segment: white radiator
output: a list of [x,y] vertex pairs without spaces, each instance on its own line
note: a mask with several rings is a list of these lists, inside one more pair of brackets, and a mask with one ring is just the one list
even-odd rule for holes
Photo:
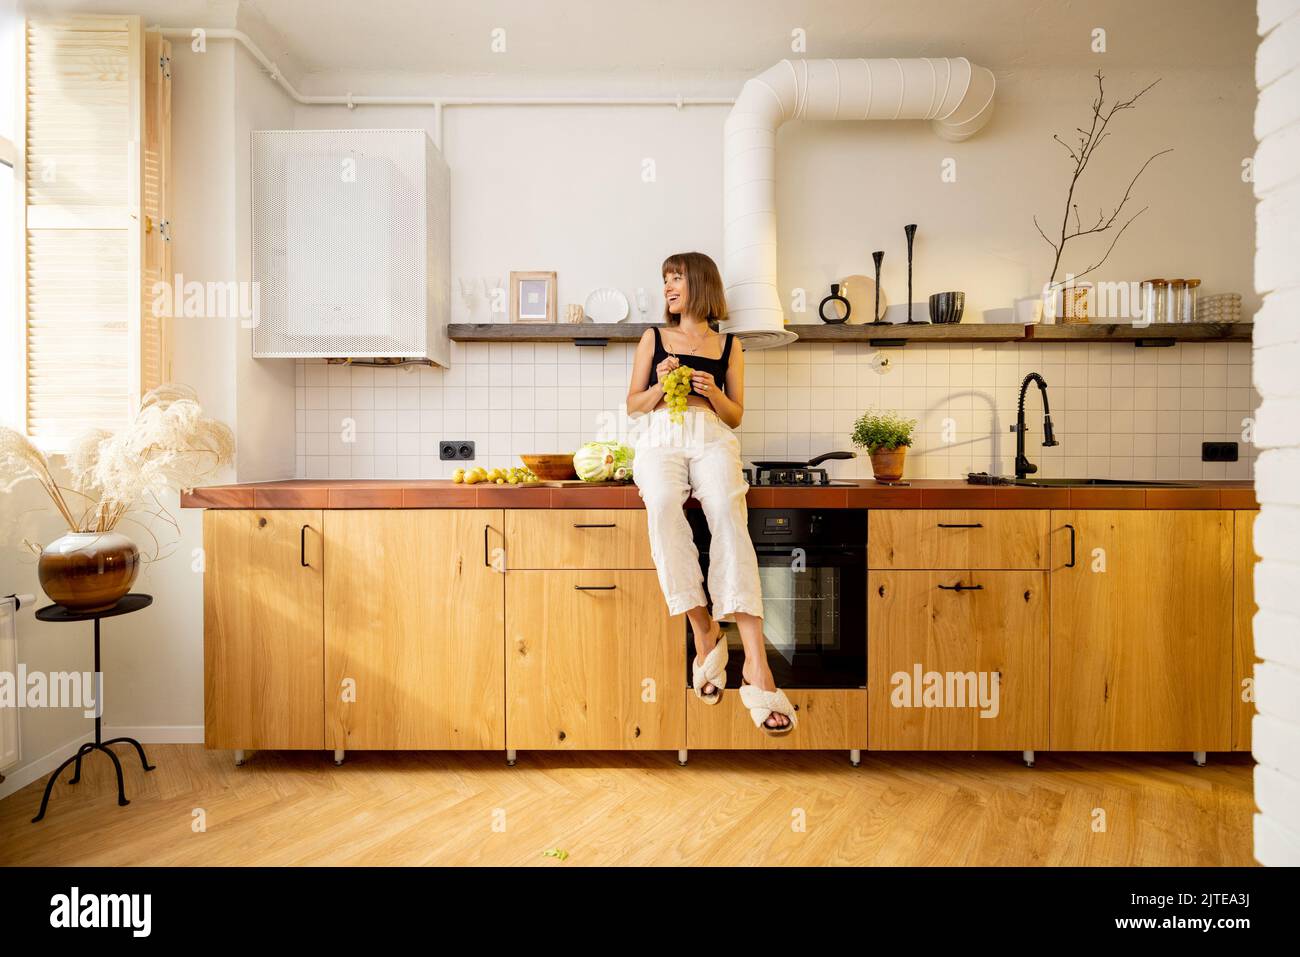
[[33,595],[17,596],[11,595],[0,598],[0,673],[6,676],[5,680],[12,684],[15,696],[14,707],[8,707],[0,700],[0,773],[18,764],[20,757],[18,696],[23,690],[17,687],[17,637],[16,614],[21,601],[32,602]]

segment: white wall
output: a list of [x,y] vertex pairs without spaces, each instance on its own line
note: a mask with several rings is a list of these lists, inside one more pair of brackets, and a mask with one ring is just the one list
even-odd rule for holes
[[[258,481],[294,477],[294,448],[293,361],[281,359],[253,360],[251,331],[235,321],[230,323],[235,337],[236,470],[239,481]],[[234,57],[234,136],[225,153],[234,170],[234,237],[235,277],[244,283],[252,280],[250,133],[254,130],[291,128],[293,103],[241,47]]]
[[[970,470],[1010,471],[1006,431],[1020,379],[1027,370],[1047,375],[1062,447],[1030,452],[1046,474],[1125,478],[1250,478],[1252,450],[1244,443],[1237,464],[1201,463],[1201,441],[1240,440],[1256,402],[1248,374],[1249,346],[1223,344],[1137,351],[1133,346],[916,346],[890,351],[891,371],[878,370],[876,349],[798,345],[751,355],[741,447],[745,458],[799,456],[847,448],[852,421],[869,406],[895,408],[922,422],[908,471],[915,477],[960,477]],[[1011,302],[1046,281],[1052,259],[1031,218],[1057,229],[1072,163],[1051,135],[1085,121],[1096,82],[1082,69],[1015,69],[992,63],[1000,79],[995,120],[971,141],[945,144],[923,123],[787,123],[778,137],[779,283],[788,304],[796,287],[806,290],[808,312],[787,314],[790,322],[810,322],[831,281],[872,270],[871,250],[886,249],[883,285],[891,303],[906,300],[905,223],[918,222],[913,298],[923,318],[929,293],[958,288],[967,292],[967,321],[1006,321]],[[481,298],[472,315],[459,296],[459,278],[504,280],[510,270],[556,269],[561,309],[601,286],[649,292],[651,320],[662,313],[658,265],[670,252],[695,248],[721,259],[721,132],[728,108],[455,108],[445,111],[444,151],[452,171],[451,263],[454,321],[496,321]],[[520,452],[569,450],[590,439],[627,392],[632,348],[453,345],[453,369],[413,373],[303,365],[298,378],[297,473],[305,477],[448,477],[454,464],[437,460],[438,439],[473,438],[488,465],[516,464]],[[1094,281],[1131,281],[1154,275],[1200,277],[1204,293],[1241,291],[1247,317],[1257,301],[1251,284],[1252,196],[1240,165],[1253,149],[1250,119],[1255,93],[1247,64],[1239,68],[1118,71],[1107,79],[1108,98],[1126,96],[1161,78],[1134,110],[1118,113],[1076,196],[1083,211],[1118,202],[1133,175],[1150,154],[1173,147],[1146,170],[1126,208],[1138,217]],[[434,131],[432,109],[308,107],[295,109],[295,128],[414,126]],[[1109,238],[1082,245],[1062,265],[1079,270],[1101,257]],[[832,466],[840,477],[870,475],[866,459]],[[943,160],[956,159],[956,182],[942,181]],[[356,424],[356,442],[341,441],[344,418]],[[370,77],[365,92],[384,89],[385,79]],[[948,418],[956,425],[955,442],[943,438]],[[834,364],[833,386],[817,367]]]
[[[786,296],[797,285],[826,296],[829,284],[851,273],[872,274],[871,250],[885,249],[884,286],[892,304],[906,302],[906,243],[902,226],[917,222],[913,298],[924,316],[928,294],[948,289],[967,292],[967,321],[980,321],[983,311],[1009,308],[1015,297],[1034,294],[1048,278],[1052,252],[1033,227],[1035,213],[1048,235],[1059,234],[1072,160],[1051,137],[1087,124],[1096,80],[1081,69],[1012,69],[986,63],[999,77],[992,122],[969,141],[953,145],[938,139],[924,123],[792,123],[781,128],[778,145],[779,284]],[[1252,198],[1240,165],[1254,150],[1250,122],[1255,94],[1248,64],[1236,69],[1117,70],[1105,76],[1107,101],[1133,94],[1157,78],[1161,81],[1130,110],[1118,113],[1074,195],[1085,221],[1119,202],[1130,179],[1150,155],[1170,147],[1175,151],[1154,161],[1139,180],[1126,207],[1128,215],[1148,207],[1125,233],[1104,267],[1086,278],[1097,281],[1139,281],[1150,276],[1202,278],[1202,293],[1240,291],[1247,316],[1257,305],[1251,286]],[[1078,272],[1100,259],[1113,233],[1072,241],[1062,265]],[[955,159],[956,182],[941,180],[944,159]],[[814,302],[808,315],[790,321],[816,321]]]
[[[871,251],[885,249],[884,286],[891,303],[906,301],[905,223],[919,223],[914,270],[914,301],[948,288],[967,291],[967,322],[1033,292],[1049,275],[1052,253],[1032,225],[1035,212],[1049,235],[1058,230],[1072,163],[1051,137],[1087,120],[1096,81],[1084,70],[1018,69],[990,62],[999,82],[994,120],[965,144],[948,144],[934,136],[925,122],[786,123],[778,136],[779,284],[788,304],[794,288],[808,290],[808,313],[788,313],[788,322],[816,321],[815,308],[831,283],[853,273],[872,274]],[[728,107],[520,108],[452,107],[445,111],[444,153],[452,171],[452,261],[454,320],[468,320],[453,281],[458,277],[504,276],[510,269],[556,268],[560,303],[581,302],[593,288],[611,284],[631,296],[639,285],[652,294],[651,317],[660,314],[658,265],[668,253],[695,247],[721,260],[721,134]],[[1083,214],[1117,204],[1133,174],[1152,153],[1173,147],[1146,170],[1125,209],[1146,212],[1130,227],[1103,269],[1088,278],[1100,281],[1139,280],[1153,275],[1202,278],[1202,293],[1240,291],[1247,316],[1258,305],[1251,284],[1252,196],[1240,164],[1252,154],[1253,84],[1248,63],[1238,68],[1118,71],[1106,79],[1108,98],[1131,94],[1160,78],[1133,110],[1119,113],[1075,195]],[[298,106],[295,128],[412,127],[435,130],[432,109]],[[1100,258],[1112,234],[1076,242],[1062,266],[1080,271]],[[941,164],[956,159],[956,182],[941,180]],[[365,92],[380,92],[396,80],[372,77]],[[713,83],[702,92],[734,96],[734,90]],[[654,161],[655,181],[643,179],[644,161]]]
[[[236,275],[235,245],[235,89],[232,80],[237,50],[233,43],[212,43],[204,53],[193,53],[188,43],[172,42],[172,77],[173,271],[186,281],[223,282]],[[233,425],[236,414],[235,370],[236,338],[230,319],[180,316],[174,320],[174,376],[195,388],[209,414]]]
[[1255,816],[1255,856],[1263,865],[1300,866],[1300,379],[1300,262],[1295,254],[1300,238],[1300,6],[1292,0],[1259,0],[1260,43],[1256,73],[1261,92],[1254,125],[1260,141],[1257,152],[1258,240],[1255,275],[1257,289],[1266,295],[1255,337],[1254,373],[1264,400],[1259,412],[1258,444],[1261,448],[1256,492],[1262,507],[1254,529],[1256,551],[1261,559],[1255,569],[1255,597],[1259,609],[1253,620],[1256,657],[1262,660],[1255,668],[1257,714],[1252,723],[1256,800],[1260,813]]

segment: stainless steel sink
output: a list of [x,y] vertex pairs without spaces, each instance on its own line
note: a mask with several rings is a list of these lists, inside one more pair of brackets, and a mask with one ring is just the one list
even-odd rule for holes
[[968,484],[1031,487],[1111,487],[1118,488],[1129,487],[1133,488],[1156,487],[1188,488],[1197,486],[1196,482],[1156,480],[1132,480],[1089,478],[1029,478],[1019,479],[1008,476],[991,476],[986,473],[972,473],[967,478]]
[[1103,479],[1087,478],[1026,478],[1024,479],[1010,479],[1008,484],[1031,487],[1195,487],[1196,483],[1173,481]]

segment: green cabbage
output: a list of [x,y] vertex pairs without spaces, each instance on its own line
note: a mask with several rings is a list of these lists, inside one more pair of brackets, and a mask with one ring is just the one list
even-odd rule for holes
[[616,442],[589,442],[582,446],[574,455],[573,465],[579,478],[588,482],[598,482],[611,480],[628,481],[632,479],[633,469],[634,448]]

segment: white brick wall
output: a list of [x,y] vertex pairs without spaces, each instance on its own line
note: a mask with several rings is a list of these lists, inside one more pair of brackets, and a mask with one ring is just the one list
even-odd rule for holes
[[1254,354],[1255,383],[1262,398],[1255,437],[1258,448],[1257,491],[1262,513],[1256,524],[1255,543],[1260,559],[1255,571],[1257,613],[1254,620],[1256,652],[1262,663],[1256,667],[1257,715],[1252,723],[1256,776],[1255,856],[1265,865],[1300,865],[1300,599],[1300,414],[1300,262],[1300,36],[1300,0],[1258,0],[1260,43],[1256,74],[1260,91],[1254,131],[1259,141],[1255,161],[1257,208],[1256,289],[1265,297],[1257,320]]

